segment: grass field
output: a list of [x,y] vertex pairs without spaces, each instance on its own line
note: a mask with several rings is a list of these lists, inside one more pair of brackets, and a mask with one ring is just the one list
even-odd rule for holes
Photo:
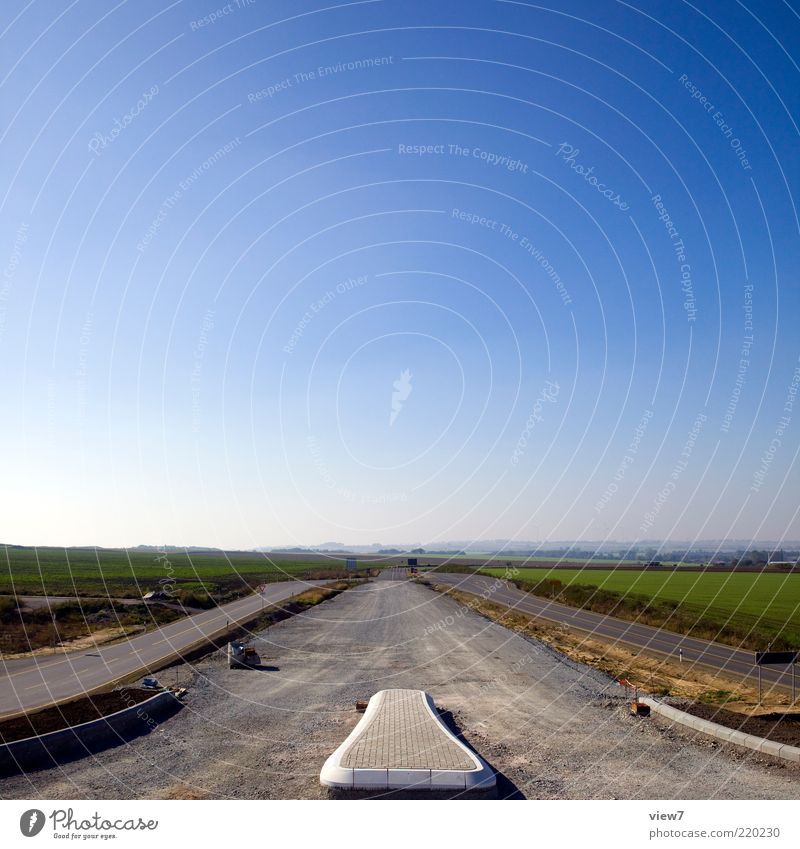
[[[487,561],[495,561],[499,564],[510,562],[519,563],[523,562],[551,564],[557,562],[560,566],[567,567],[573,564],[577,566],[586,563],[593,565],[615,565],[620,564],[628,566],[632,566],[643,561],[635,559],[605,558],[578,559],[574,557],[561,559],[554,556],[541,556],[472,552],[468,551],[464,554],[448,555],[449,558],[455,561],[466,559],[474,560],[483,559]],[[659,560],[663,566],[697,566],[697,563],[682,563],[675,561]],[[430,557],[444,557],[444,555],[430,555]],[[424,558],[429,555],[419,555]]]
[[288,579],[294,577],[337,578],[345,575],[344,561],[330,561],[292,559],[278,560],[250,552],[168,552],[96,549],[31,548],[6,546],[0,553],[0,594],[136,598],[151,590],[162,590],[169,593],[211,595],[218,601],[255,587],[261,583]]
[[[623,566],[629,568],[644,567],[646,560],[611,558],[585,558],[548,556],[470,552],[462,554],[445,555],[433,553],[416,556],[422,561],[433,563],[447,563],[457,567],[461,565],[479,565],[483,568],[488,569],[511,565],[524,569],[550,568],[556,566],[567,569],[588,566],[595,568]],[[658,560],[662,566],[675,568],[690,567],[698,568],[701,564],[694,562],[687,562],[667,560]],[[404,554],[399,557],[409,556]]]
[[[565,590],[554,589],[567,602],[595,609],[600,601],[606,606],[616,597],[623,600],[615,614],[648,622],[651,614],[668,628],[687,633],[687,624],[695,623],[695,634],[705,625],[707,631],[726,629],[732,636],[726,643],[744,639],[747,645],[765,647],[765,642],[773,638],[777,645],[800,648],[800,575],[765,573],[705,573],[556,569],[518,569],[515,577],[526,587],[539,586],[538,594],[547,595],[547,581],[560,581]],[[597,593],[569,593],[579,587],[597,587]],[[507,570],[486,569],[480,571],[501,577]]]

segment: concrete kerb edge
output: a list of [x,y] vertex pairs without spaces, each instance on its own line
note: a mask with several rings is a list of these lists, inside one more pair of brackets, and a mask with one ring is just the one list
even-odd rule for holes
[[672,721],[721,740],[728,743],[732,743],[752,750],[793,762],[800,762],[800,748],[744,733],[692,715],[648,697],[640,697],[640,701],[648,705],[652,711]]
[[54,731],[6,743],[0,744],[0,775],[7,775],[44,767],[48,768],[64,761],[84,756],[95,746],[100,746],[99,751],[119,744],[125,734],[142,724],[159,723],[171,717],[183,707],[183,703],[170,691],[162,691],[143,701],[102,717]]
[[441,731],[469,756],[476,768],[469,770],[401,769],[363,769],[342,767],[341,762],[351,745],[364,734],[377,716],[384,701],[386,690],[377,692],[370,698],[365,713],[347,737],[325,762],[320,773],[320,784],[333,789],[362,790],[478,790],[489,789],[495,786],[496,780],[494,772],[482,758],[463,743],[444,725],[436,710],[432,697],[424,691],[419,691],[427,710]]

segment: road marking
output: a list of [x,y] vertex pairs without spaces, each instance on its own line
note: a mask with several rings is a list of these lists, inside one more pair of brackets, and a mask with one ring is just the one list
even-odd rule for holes
[[[268,606],[285,602],[310,588],[327,582],[321,579],[313,582],[280,582],[285,585],[274,589],[275,599],[259,595],[252,595],[212,611],[193,615],[197,617],[208,617],[199,624],[196,618],[191,628],[182,630],[156,643],[150,641],[155,632],[141,634],[107,647],[105,651],[110,652],[119,649],[127,650],[124,655],[107,659],[101,654],[106,666],[112,662],[123,660],[128,662],[106,679],[101,680],[88,689],[84,686],[80,691],[55,698],[51,696],[24,706],[18,698],[18,705],[0,712],[0,720],[10,719],[34,710],[59,704],[77,697],[100,691],[134,672],[150,672],[182,652],[192,650],[203,642],[219,636],[224,632],[227,623],[238,625],[262,608],[262,598]],[[83,660],[83,669],[79,665],[86,652],[67,653],[62,659],[45,664],[37,664],[4,676],[0,675],[0,680],[29,676],[65,664],[70,664],[66,682],[81,681],[80,676],[86,674],[87,662]],[[146,658],[160,642],[170,642],[187,634],[195,634],[182,646],[172,646],[170,651],[153,659]],[[41,681],[33,686],[12,688],[17,692],[47,686],[47,682]],[[165,627],[184,625],[194,617],[187,617]],[[97,681],[97,664],[91,666]]]
[[[570,627],[594,637],[675,658],[679,645],[669,640],[669,636],[684,642],[684,648],[698,654],[691,661],[718,674],[731,673],[746,680],[755,678],[751,655],[743,650],[669,631],[660,631],[649,626],[609,617],[589,611],[574,610],[570,608],[560,610],[546,600],[527,597],[519,598],[509,593],[500,592],[495,597],[496,601],[513,610],[559,625]],[[470,589],[470,582],[462,579],[449,584],[443,579],[446,585],[471,595],[479,596],[482,584]],[[770,684],[786,688],[790,686],[787,673],[774,671],[770,676]],[[582,613],[585,618],[583,624],[567,620]],[[619,634],[615,628],[625,626]],[[648,633],[648,628],[657,632],[652,635]]]

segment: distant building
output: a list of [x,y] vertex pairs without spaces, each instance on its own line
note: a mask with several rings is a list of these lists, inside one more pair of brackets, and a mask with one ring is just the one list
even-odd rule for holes
[[784,561],[771,561],[768,565],[773,568],[783,571],[793,572],[800,571],[800,562]]

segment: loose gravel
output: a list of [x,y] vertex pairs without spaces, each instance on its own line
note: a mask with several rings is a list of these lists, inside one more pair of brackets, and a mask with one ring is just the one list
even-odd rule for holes
[[587,799],[606,798],[683,799],[704,798],[785,799],[800,797],[800,767],[704,739],[699,741],[656,720],[630,717],[622,689],[603,674],[568,659],[543,644],[515,634],[423,586],[403,581],[380,580],[354,589],[256,635],[263,668],[255,670],[229,670],[221,651],[198,663],[185,709],[144,738],[67,766],[0,781],[1,798],[327,798],[328,792],[319,785],[319,768],[361,718],[354,705],[382,688],[415,688],[429,691],[447,719],[498,772],[499,798]]

